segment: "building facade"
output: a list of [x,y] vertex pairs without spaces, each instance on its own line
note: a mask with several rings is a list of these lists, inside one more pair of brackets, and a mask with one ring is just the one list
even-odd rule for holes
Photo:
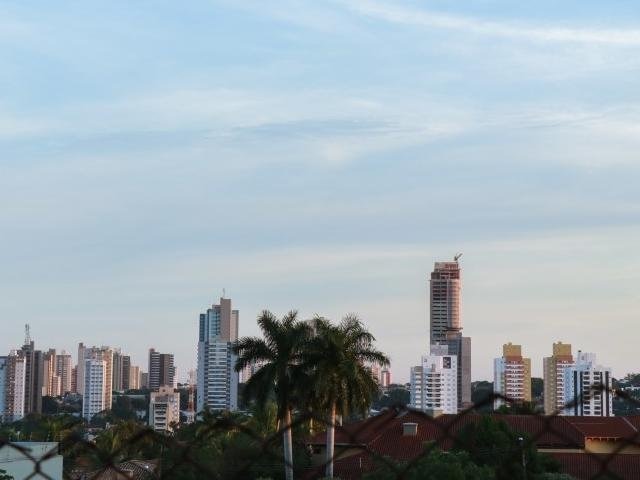
[[[77,370],[82,373],[81,383],[78,383],[78,388],[83,396],[83,403],[84,405],[85,388],[90,380],[91,374],[95,375],[95,372],[89,372],[89,377],[87,377],[88,373],[86,370],[88,364],[86,360],[94,360],[98,362],[104,361],[104,371],[101,383],[103,391],[104,399],[102,406],[102,410],[106,410],[111,409],[112,403],[114,359],[114,349],[108,346],[96,347],[86,347],[81,343],[79,349],[79,355],[83,355],[79,359]],[[94,398],[97,398],[95,392],[91,392]]]
[[422,357],[421,365],[410,368],[410,383],[411,407],[426,412],[437,412],[448,414],[456,414],[458,410],[457,377],[457,356],[446,354],[446,347],[442,348],[439,354],[435,345],[430,355]]
[[578,351],[574,365],[564,368],[564,393],[562,414],[573,416],[593,416],[598,417],[607,416],[613,416],[613,403],[612,374],[611,369],[597,364],[595,354]]
[[231,299],[220,298],[220,303],[211,307],[199,317],[198,360],[197,383],[197,411],[200,412],[206,408],[213,410],[237,410],[238,397],[238,374],[235,370],[236,357],[232,350],[238,337],[239,312],[232,309]]
[[25,383],[24,406],[24,414],[35,413],[42,413],[42,397],[44,381],[44,368],[43,355],[42,351],[35,349],[33,340],[28,340],[18,353],[24,359],[25,365]]
[[26,375],[25,359],[14,351],[7,356],[0,357],[0,421],[7,422],[11,422],[19,420],[23,418],[25,414],[25,397]]
[[84,377],[82,411],[82,416],[85,420],[89,421],[97,414],[111,407],[111,403],[107,401],[106,390],[111,390],[111,381],[107,379],[107,360],[96,358],[86,358],[84,361]]
[[56,373],[60,380],[60,394],[63,395],[73,391],[72,387],[73,369],[72,360],[71,355],[67,353],[63,350],[56,358]]
[[175,375],[176,371],[174,363],[174,355],[172,354],[158,352],[153,348],[149,349],[148,378],[148,388],[155,390],[163,386],[175,387]]
[[171,387],[165,386],[161,386],[157,392],[152,392],[150,396],[149,413],[149,424],[155,432],[172,432],[180,420],[180,394]]
[[48,351],[43,353],[43,395],[54,397],[57,397],[61,395],[61,380],[57,373],[57,357],[55,349],[49,349]]
[[498,398],[494,399],[494,408],[498,408],[506,403],[519,403],[531,401],[531,359],[522,357],[522,351],[521,346],[509,343],[503,345],[503,353],[502,357],[494,359],[494,393],[498,394],[506,398]]
[[461,299],[462,280],[461,275],[461,269],[456,256],[453,262],[436,262],[430,277],[429,293],[430,303],[430,334],[430,349],[434,345],[438,346],[438,352],[443,352],[441,346],[447,346],[446,354],[455,355],[457,359],[457,381],[458,411],[471,406],[471,338],[462,336]]
[[565,394],[564,377],[564,369],[574,365],[574,361],[570,344],[565,344],[560,341],[552,344],[552,356],[543,358],[544,399],[544,409],[545,415],[561,414],[565,406],[564,401]]

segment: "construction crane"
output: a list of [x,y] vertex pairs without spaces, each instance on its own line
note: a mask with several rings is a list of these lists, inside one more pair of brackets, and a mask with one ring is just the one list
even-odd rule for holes
[[461,253],[457,253],[454,257],[454,261],[456,262],[461,258],[463,254]]

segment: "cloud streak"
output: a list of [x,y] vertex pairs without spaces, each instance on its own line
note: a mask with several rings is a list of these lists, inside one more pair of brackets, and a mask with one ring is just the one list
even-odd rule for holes
[[413,9],[370,0],[350,0],[343,4],[352,11],[376,19],[396,24],[411,25],[433,29],[456,30],[480,35],[549,43],[599,44],[626,47],[640,47],[640,29],[575,28],[565,28],[549,26],[532,26],[484,20],[472,17],[446,14],[424,10]]

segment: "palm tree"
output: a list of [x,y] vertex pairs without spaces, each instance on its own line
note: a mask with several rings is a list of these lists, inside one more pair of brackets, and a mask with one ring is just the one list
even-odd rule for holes
[[308,324],[297,321],[297,311],[292,311],[279,320],[270,312],[265,310],[259,316],[257,322],[262,331],[264,339],[253,337],[244,337],[238,340],[233,350],[238,357],[235,368],[238,372],[252,364],[263,365],[251,377],[244,388],[247,397],[256,399],[257,408],[265,408],[270,394],[275,393],[278,423],[283,434],[285,473],[286,480],[293,480],[292,423],[292,414],[297,375],[301,370],[301,361],[303,350],[311,334],[311,330]]
[[333,463],[336,415],[344,416],[352,412],[366,414],[379,387],[378,382],[368,365],[377,364],[381,366],[389,365],[389,358],[373,346],[375,339],[366,329],[355,315],[348,315],[336,326],[322,318],[315,318],[315,335],[305,356],[304,362],[312,378],[313,390],[315,397],[314,403],[321,406],[322,411],[327,414],[326,467],[326,477],[333,478]]

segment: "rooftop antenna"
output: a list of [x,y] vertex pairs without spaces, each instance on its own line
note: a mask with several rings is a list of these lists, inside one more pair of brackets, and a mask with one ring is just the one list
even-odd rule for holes
[[454,257],[454,261],[456,262],[461,258],[463,254],[461,253],[457,253]]
[[29,345],[31,342],[30,332],[30,328],[29,324],[25,324],[25,338],[24,345]]

